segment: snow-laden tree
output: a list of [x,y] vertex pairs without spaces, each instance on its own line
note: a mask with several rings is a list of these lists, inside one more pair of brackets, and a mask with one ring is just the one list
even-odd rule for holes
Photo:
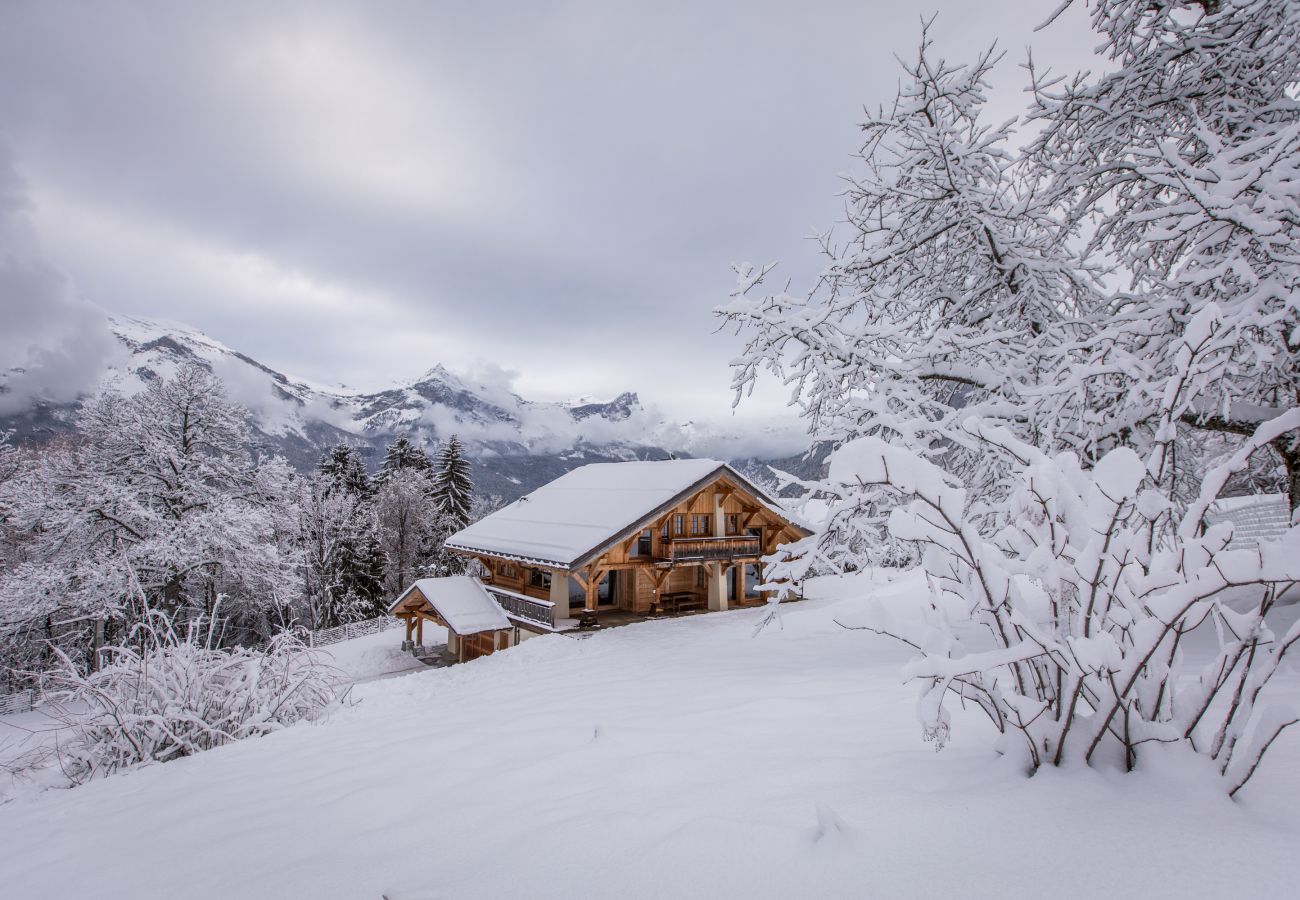
[[470,463],[464,453],[464,447],[456,435],[452,435],[437,453],[432,470],[432,498],[438,513],[434,552],[427,565],[428,573],[436,575],[459,574],[465,570],[465,559],[445,549],[445,542],[449,537],[469,524],[474,510],[474,497]]
[[388,446],[375,480],[379,484],[386,482],[398,472],[404,470],[411,470],[428,473],[432,470],[432,464],[426,451],[413,443],[407,435],[401,435],[393,443]]
[[1,489],[0,501],[12,526],[24,536],[24,560],[0,578],[0,616],[17,646],[39,647],[42,640],[56,640],[75,653],[94,649],[140,620],[144,604],[181,621],[201,615],[212,619],[218,595],[224,596],[221,623],[226,641],[266,638],[283,621],[290,602],[300,595],[294,477],[282,459],[252,459],[246,448],[246,414],[227,400],[220,382],[200,367],[186,367],[131,397],[109,394],[86,404],[78,419],[78,441],[47,451]]
[[0,574],[18,561],[19,543],[18,535],[10,525],[9,518],[3,503],[3,487],[17,476],[23,467],[19,452],[12,442],[12,431],[0,432]]
[[352,494],[341,490],[330,490],[331,482],[320,476],[304,480],[299,507],[300,513],[305,608],[299,619],[312,631],[367,618],[372,605],[344,585],[345,567],[351,560],[351,546],[364,539],[365,533],[357,524],[365,522],[359,504]]
[[317,476],[303,479],[300,506],[301,537],[304,571],[305,608],[302,620],[314,630],[364,619],[382,613],[384,556],[378,544],[375,515],[370,502],[370,484],[356,451],[340,444],[322,458]]
[[[1182,743],[1213,758],[1237,791],[1293,714],[1268,712],[1268,683],[1300,632],[1272,633],[1269,613],[1297,578],[1300,531],[1258,551],[1229,551],[1227,528],[1206,529],[1204,512],[1228,482],[1270,449],[1285,458],[1300,435],[1297,205],[1297,5],[1236,0],[1213,2],[1093,0],[1093,21],[1111,49],[1113,71],[1067,83],[1034,73],[1033,144],[1021,152],[1008,125],[985,125],[980,117],[992,54],[964,67],[936,60],[926,37],[894,104],[866,122],[861,172],[849,183],[848,239],[823,241],[830,265],[809,294],[762,294],[767,268],[739,267],[739,287],[722,314],[750,335],[735,376],[739,399],[766,368],[785,381],[816,439],[836,442],[828,479],[802,483],[831,503],[822,534],[783,549],[770,573],[774,582],[796,581],[822,565],[844,569],[872,560],[862,548],[879,539],[879,510],[893,503],[889,533],[919,546],[930,586],[929,600],[870,626],[906,642],[922,656],[910,672],[926,686],[921,712],[927,736],[944,741],[952,699],[983,710],[1030,766],[1110,760],[1131,768],[1149,741]],[[1186,669],[1181,640],[1196,627],[1218,632],[1221,652],[1203,672]],[[1178,453],[1206,427],[1221,433],[1214,452],[1195,455],[1203,481],[1191,495]]]
[[393,598],[416,578],[429,574],[428,568],[437,551],[439,537],[443,532],[442,517],[431,498],[432,480],[428,473],[416,468],[400,468],[380,483],[373,502],[378,541],[386,560],[384,586],[387,598]]
[[18,453],[12,442],[12,431],[2,431],[0,435],[0,484],[4,484],[15,476],[19,470]]
[[372,483],[360,455],[354,447],[341,443],[330,449],[321,459],[318,465],[318,472],[338,488],[347,492],[362,500],[368,499],[372,493]]
[[438,452],[432,470],[432,495],[437,508],[455,531],[469,525],[474,499],[470,463],[464,452],[464,447],[456,435],[452,435]]
[[970,417],[995,418],[1040,445],[1088,450],[1105,422],[1094,384],[1072,380],[1065,372],[1083,347],[1088,346],[1109,312],[1091,270],[1068,252],[1068,236],[1010,148],[1012,124],[984,125],[980,117],[995,56],[988,52],[968,67],[933,59],[927,35],[917,59],[905,67],[909,79],[892,105],[863,123],[862,169],[846,190],[849,237],[838,243],[828,234],[822,242],[830,263],[810,295],[760,294],[770,268],[739,267],[740,287],[723,313],[750,334],[736,374],[737,390],[750,390],[762,369],[770,368],[794,388],[793,397],[818,439],[888,430],[928,453],[939,454],[987,493],[995,491],[1005,473],[962,431],[961,422]]
[[[1098,373],[1118,365],[1128,369],[1127,392],[1109,413],[1117,426],[1149,431],[1153,439],[1172,446],[1172,421],[1239,436],[1250,436],[1260,423],[1300,406],[1300,96],[1300,5],[1272,0],[1207,0],[1149,3],[1132,0],[1093,0],[1092,21],[1115,68],[1097,78],[1058,79],[1035,73],[1035,104],[1029,118],[1043,129],[1028,152],[1036,177],[1067,227],[1087,237],[1087,253],[1118,262],[1124,285],[1113,297],[1111,317],[1088,350],[1089,366]],[[1292,510],[1300,508],[1300,432],[1291,429],[1270,445],[1285,465]],[[1178,352],[1188,324],[1204,314],[1210,326],[1192,368],[1180,372]],[[1177,402],[1168,403],[1167,391],[1177,389]],[[1173,477],[1173,464],[1164,464],[1164,475]]]

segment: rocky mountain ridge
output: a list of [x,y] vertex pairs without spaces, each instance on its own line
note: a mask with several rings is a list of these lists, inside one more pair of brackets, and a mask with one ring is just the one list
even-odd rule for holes
[[[224,380],[232,400],[250,409],[255,444],[263,451],[281,454],[301,470],[313,469],[323,451],[341,441],[356,446],[373,469],[387,444],[401,433],[431,450],[450,434],[458,434],[471,453],[477,490],[510,500],[579,465],[594,462],[714,455],[735,443],[716,430],[696,423],[675,424],[643,406],[636,392],[627,391],[604,403],[586,398],[568,404],[524,400],[505,385],[476,382],[436,364],[416,379],[371,391],[321,385],[282,373],[186,325],[128,316],[112,316],[109,324],[122,349],[101,379],[99,389],[130,394],[190,363],[205,367]],[[14,430],[18,441],[41,442],[71,431],[77,404],[37,403],[23,413],[0,419],[0,430]],[[763,461],[750,456],[742,461],[747,470],[761,469]]]

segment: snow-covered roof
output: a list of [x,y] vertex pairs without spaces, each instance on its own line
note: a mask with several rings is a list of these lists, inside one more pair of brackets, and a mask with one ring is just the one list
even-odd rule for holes
[[788,521],[790,516],[742,476],[722,462],[708,458],[592,464],[577,468],[448,538],[447,547],[568,568],[623,534],[666,505],[716,475],[724,474],[749,490],[776,513]]
[[1280,538],[1290,525],[1290,508],[1287,496],[1283,494],[1262,494],[1218,499],[1209,507],[1205,517],[1208,524],[1212,525],[1227,521],[1233,525],[1233,534],[1229,546],[1234,549],[1256,549],[1261,541],[1266,542]]
[[501,608],[477,579],[469,576],[460,575],[420,579],[403,592],[389,608],[390,615],[417,589],[452,630],[460,635],[508,629],[513,626]]

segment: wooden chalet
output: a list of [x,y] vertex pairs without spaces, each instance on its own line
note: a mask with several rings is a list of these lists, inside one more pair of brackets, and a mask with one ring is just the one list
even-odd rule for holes
[[733,606],[765,602],[756,587],[762,582],[761,559],[782,544],[810,534],[772,498],[724,462],[694,459],[597,464],[580,467],[449,537],[446,547],[479,562],[486,587],[516,627],[535,632],[561,631],[594,624],[615,624],[638,616],[724,610]]

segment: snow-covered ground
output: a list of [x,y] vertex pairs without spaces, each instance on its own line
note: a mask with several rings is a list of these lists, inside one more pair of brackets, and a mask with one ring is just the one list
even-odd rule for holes
[[[322,661],[338,669],[354,682],[362,682],[385,676],[426,669],[425,665],[408,653],[400,650],[404,632],[400,627],[326,646],[319,651]],[[428,647],[447,643],[446,629],[425,622],[423,642]]]
[[[989,727],[975,714],[956,720],[952,743],[938,755],[920,739],[912,687],[899,683],[904,652],[884,639],[834,624],[857,615],[859,583],[821,583],[820,598],[782,608],[781,622],[753,635],[761,610],[648,622],[577,639],[545,636],[484,660],[358,685],[355,704],[328,720],[80,787],[16,800],[0,808],[0,885],[13,897],[227,898],[257,896],[331,898],[558,897],[997,897],[1043,895],[1099,897],[1293,896],[1295,876],[1288,864],[1300,835],[1300,742],[1288,737],[1238,803],[1230,802],[1199,761],[1180,757],[1160,772],[1047,771],[1029,780],[990,751]],[[883,595],[914,596],[922,589],[914,575],[875,589]]]

